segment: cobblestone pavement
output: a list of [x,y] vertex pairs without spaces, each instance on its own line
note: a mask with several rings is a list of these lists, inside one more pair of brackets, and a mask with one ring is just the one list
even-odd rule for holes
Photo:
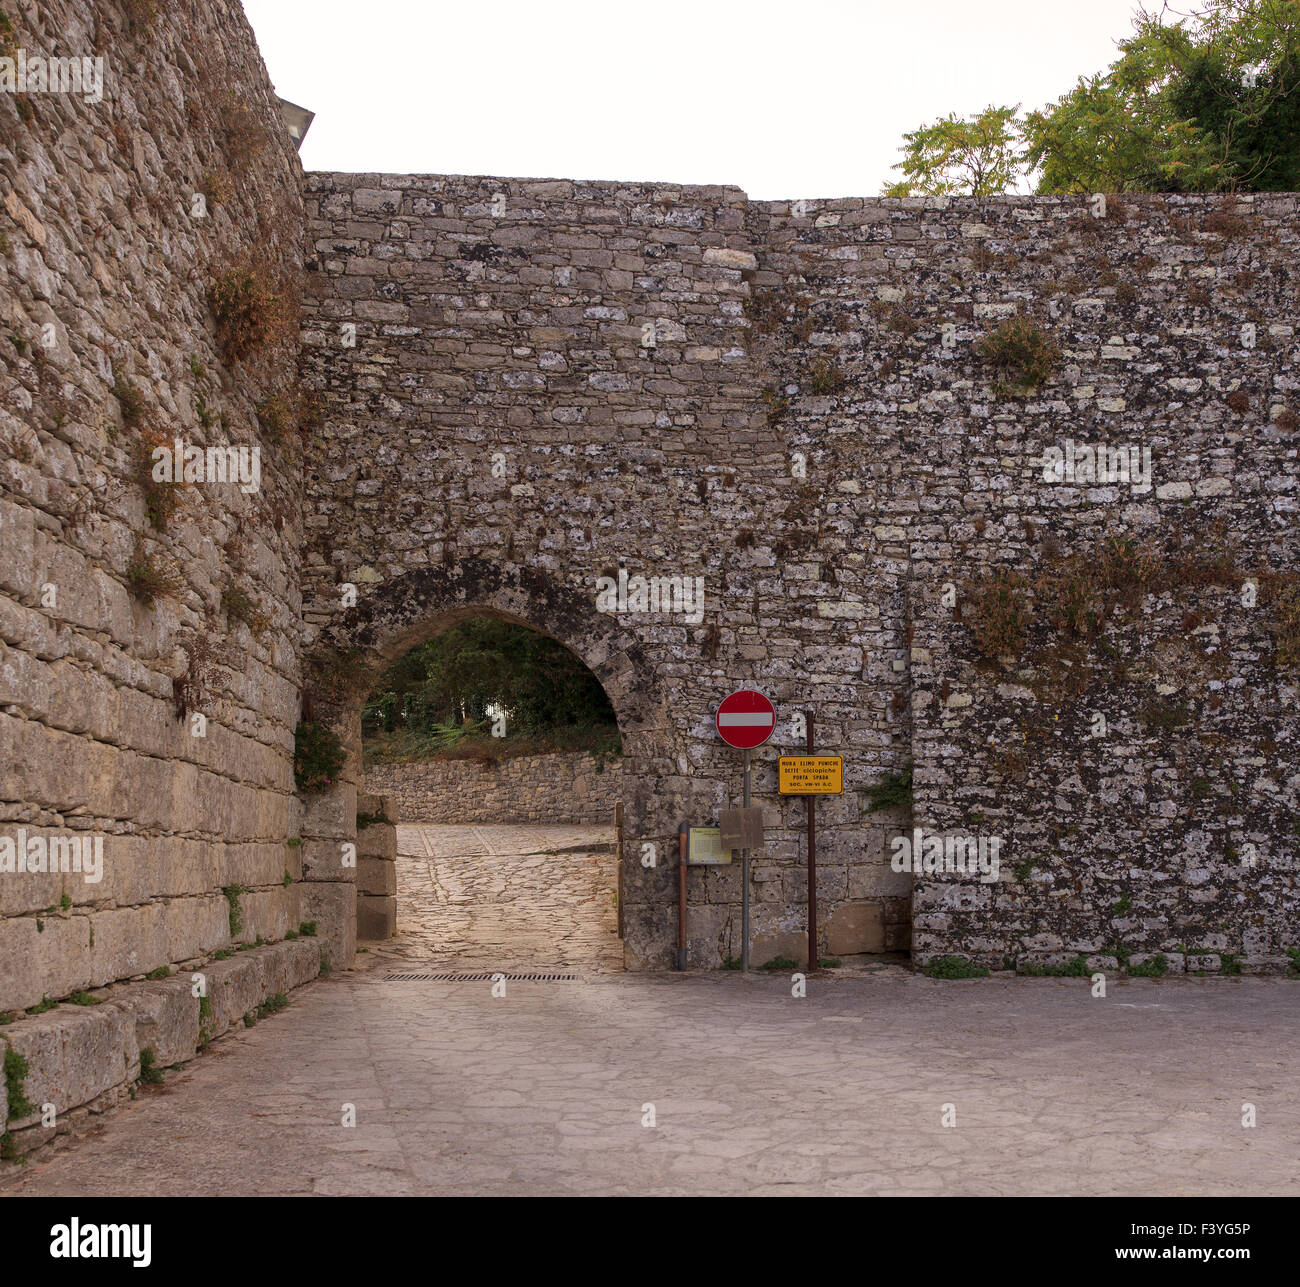
[[426,825],[397,826],[398,936],[384,943],[371,945],[358,959],[365,965],[519,971],[537,967],[569,967],[583,972],[622,970],[622,944],[617,937],[616,864],[613,828],[586,826]]

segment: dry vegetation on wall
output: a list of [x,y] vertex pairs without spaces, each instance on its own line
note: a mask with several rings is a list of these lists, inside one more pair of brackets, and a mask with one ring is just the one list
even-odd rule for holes
[[[1066,555],[1049,531],[1039,543],[1036,576],[1001,570],[965,586],[966,619],[974,646],[987,659],[1011,666],[1041,666],[1064,650],[1123,681],[1141,660],[1140,651],[1125,653],[1123,644],[1149,649],[1151,640],[1127,638],[1124,631],[1138,624],[1141,610],[1149,598],[1172,597],[1181,634],[1217,634],[1218,628],[1212,614],[1198,609],[1196,590],[1206,587],[1228,588],[1239,592],[1219,607],[1250,622],[1269,640],[1272,663],[1286,668],[1297,664],[1296,603],[1300,588],[1300,573],[1245,566],[1221,522],[1209,536],[1191,541],[1181,528],[1170,528],[1160,537],[1108,536],[1089,549]],[[1089,681],[1089,669],[1078,666],[1072,683],[1076,691]]]
[[[137,1049],[132,984],[172,978],[179,963],[240,962],[241,988],[265,976],[272,994],[315,976],[322,950],[289,938],[303,920],[302,857],[285,846],[297,818],[292,748],[299,684],[301,501],[297,314],[302,264],[302,172],[238,0],[182,6],[131,0],[0,0],[0,46],[44,53],[103,53],[107,72],[102,102],[65,92],[0,93],[0,545],[0,600],[8,683],[0,712],[0,760],[15,788],[0,806],[0,832],[18,823],[82,832],[103,839],[103,882],[62,881],[54,915],[47,883],[0,881],[0,998],[6,1043],[23,1050],[60,1108],[60,1132],[88,1100],[127,1094],[123,1070],[184,1061],[195,1048]],[[51,1070],[44,1051],[62,1049],[62,1028],[94,1008],[99,988],[121,982],[116,1013],[72,1069]],[[53,1132],[13,1114],[5,1144],[23,1152]],[[220,987],[199,1016],[205,1041],[223,1030]],[[240,483],[196,474],[203,465],[256,464]],[[183,473],[172,481],[161,467],[180,444]],[[187,987],[167,1004],[200,1009]]]

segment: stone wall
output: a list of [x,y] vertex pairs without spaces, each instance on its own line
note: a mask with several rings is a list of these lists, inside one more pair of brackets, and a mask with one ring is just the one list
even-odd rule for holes
[[[179,967],[187,982],[135,984],[198,1031],[200,1000],[190,993],[189,970],[211,972],[210,1003],[225,1004],[216,976],[236,972],[239,997],[298,983],[316,968],[293,943],[272,975],[248,961],[213,962],[238,944],[280,940],[302,920],[292,757],[298,704],[300,491],[292,438],[275,442],[263,423],[269,400],[294,379],[301,244],[301,170],[238,0],[184,7],[83,0],[6,4],[24,54],[104,57],[103,101],[63,92],[0,93],[0,726],[0,1011],[18,1015],[0,1034],[33,1065],[29,1097],[66,1113],[134,1075],[149,1005],[145,992],[93,992],[104,1004],[21,1016],[22,1009]],[[178,486],[155,480],[150,447],[178,439],[187,445],[244,447],[249,473],[259,448],[261,489],[207,480]],[[269,326],[236,360],[218,334],[209,292],[250,265],[265,284]],[[97,880],[71,866],[64,840],[85,839],[103,854]],[[18,869],[16,848],[57,837],[56,872],[32,844],[33,871]]]
[[[1284,639],[1296,554],[1295,197],[1020,198],[749,203],[737,189],[451,177],[310,175],[311,251],[303,373],[328,404],[307,500],[304,598],[314,649],[354,657],[368,673],[450,622],[483,610],[533,625],[566,643],[602,678],[624,730],[625,906],[629,965],[672,961],[672,862],[640,863],[644,843],[670,854],[678,821],[710,821],[740,794],[740,757],[719,745],[711,719],[719,698],[742,684],[763,688],[781,712],[776,737],[755,756],[755,792],[770,830],[754,871],[755,954],[803,955],[803,803],[776,795],[775,757],[804,747],[797,712],[816,712],[818,749],[845,755],[847,793],[819,810],[822,923],[839,947],[907,947],[913,910],[918,960],[949,954],[1037,968],[1074,956],[1166,954],[1166,963],[1280,968],[1294,939],[1294,657]],[[999,842],[998,882],[923,873],[917,887],[889,861],[911,829]],[[739,872],[719,869],[693,877],[691,960],[713,965],[738,951]],[[1152,451],[1150,484],[1050,483],[1045,453],[1068,442]],[[704,611],[599,611],[599,577],[703,577]],[[1021,390],[986,342],[1017,315],[1056,351],[1041,387]],[[998,608],[1035,614],[1016,656],[997,655]],[[1257,580],[1260,611],[1233,607]],[[1080,568],[1115,578],[1084,586]]]
[[374,765],[366,770],[365,789],[389,796],[398,822],[555,824],[580,823],[612,825],[614,807],[621,797],[621,773],[619,761],[601,763],[587,753],[515,756],[490,763],[460,760]]
[[392,821],[397,817],[393,800],[388,796],[377,794],[358,794],[356,897],[356,938],[376,940],[390,938],[396,930],[396,831]]
[[[719,744],[712,714],[732,688],[762,687],[781,714],[774,738],[754,755],[754,793],[769,828],[753,872],[754,959],[804,955],[804,803],[776,793],[776,756],[805,747],[798,714],[815,711],[817,748],[845,756],[846,792],[818,808],[822,951],[898,949],[1042,969],[1069,959],[1179,970],[1280,970],[1297,943],[1297,672],[1300,642],[1297,539],[1296,196],[751,202],[736,188],[437,176],[311,175],[306,189],[251,34],[235,0],[180,13],[133,1],[45,0],[16,5],[18,47],[106,58],[106,94],[0,93],[0,1000],[13,1013],[170,969],[200,971],[259,938],[282,954],[262,983],[351,962],[361,905],[382,928],[391,896],[387,833],[359,834],[360,696],[385,664],[459,619],[487,612],[543,630],[582,657],[609,693],[623,736],[623,919],[629,967],[665,968],[674,962],[676,831],[741,800],[741,757]],[[690,963],[709,967],[739,952],[739,870],[692,873]],[[154,481],[149,447],[175,440],[260,451],[261,486]],[[890,855],[912,832],[999,842],[997,882],[895,870]],[[1043,461],[1067,443],[1151,453],[1149,482],[1050,481]],[[292,760],[299,717],[337,729],[350,756],[325,789],[298,801]],[[987,342],[1017,315],[1052,347],[1041,384],[1020,391]],[[103,852],[102,877],[3,868],[52,837]],[[606,602],[621,576],[703,588],[703,602]],[[127,1025],[97,1081],[55,1095],[61,1109],[88,1103],[139,1060]],[[5,1024],[5,1042],[34,1050],[50,1025],[86,1023],[76,1005]],[[299,372],[323,412],[300,444]],[[318,926],[309,952],[280,942],[304,921]],[[300,330],[294,301],[303,257],[309,262]],[[252,996],[252,965],[229,985]]]
[[[741,799],[740,757],[720,745],[712,726],[716,700],[741,684],[760,683],[784,711],[778,737],[755,758],[755,793],[769,820],[769,845],[755,865],[755,958],[803,952],[802,802],[775,794],[776,752],[803,746],[788,717],[808,704],[817,709],[823,748],[848,753],[848,795],[821,808],[823,925],[873,906],[904,947],[910,878],[887,867],[888,815],[863,812],[862,793],[909,759],[902,556],[868,554],[855,544],[861,500],[849,478],[795,477],[785,430],[767,423],[759,393],[771,378],[745,312],[759,261],[745,228],[749,204],[738,189],[367,175],[313,175],[308,183],[313,242],[304,328],[304,380],[326,400],[323,426],[310,472],[304,598],[315,652],[359,658],[368,674],[457,619],[487,610],[555,636],[591,666],[609,694],[623,732],[624,910],[629,965],[669,966],[676,932],[673,878],[678,823],[715,821],[720,808]],[[739,872],[723,868],[693,880],[692,962],[707,966],[739,951]],[[596,580],[628,573],[705,579],[704,613],[597,612]],[[356,746],[355,701],[341,709],[338,728]],[[644,845],[656,846],[656,866],[642,865]],[[901,465],[907,449],[898,441],[886,449]]]

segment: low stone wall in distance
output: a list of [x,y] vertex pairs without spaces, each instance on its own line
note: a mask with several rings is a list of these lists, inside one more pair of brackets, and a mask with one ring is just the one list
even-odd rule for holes
[[582,752],[515,757],[490,765],[468,760],[376,765],[366,770],[365,791],[390,798],[395,822],[462,823],[612,823],[613,810],[620,797],[622,778],[619,760],[599,762],[588,753]]

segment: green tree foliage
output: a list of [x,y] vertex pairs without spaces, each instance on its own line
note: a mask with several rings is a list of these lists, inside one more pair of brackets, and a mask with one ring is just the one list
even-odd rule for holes
[[904,135],[903,161],[892,168],[902,171],[903,179],[885,188],[885,196],[987,195],[1004,192],[1013,182],[1020,164],[1016,122],[1018,107],[989,106],[972,119],[964,120],[952,115]]
[[461,623],[410,652],[387,671],[363,710],[363,723],[368,731],[405,729],[422,732],[484,720],[488,706],[506,711],[511,732],[543,732],[558,728],[614,726],[616,717],[600,682],[574,654],[554,640],[528,628],[492,618],[476,618]]
[[1294,0],[1213,0],[1202,8],[1168,23],[1163,15],[1139,14],[1133,35],[1120,43],[1121,57],[1103,74],[1084,80],[1052,106],[1028,115],[1024,124],[1027,162],[1041,170],[1041,192],[1136,191],[1293,190],[1300,181],[1300,5]]
[[1300,189],[1300,0],[1209,0],[1190,12],[1138,13],[1132,34],[1119,42],[1120,57],[1104,72],[1085,78],[1057,101],[1020,119],[1007,108],[988,108],[970,121],[951,117],[905,136],[904,181],[886,189],[886,195],[990,194],[1009,191],[1019,178],[1036,175],[1038,191],[1043,193],[1153,191],[1290,191]]

